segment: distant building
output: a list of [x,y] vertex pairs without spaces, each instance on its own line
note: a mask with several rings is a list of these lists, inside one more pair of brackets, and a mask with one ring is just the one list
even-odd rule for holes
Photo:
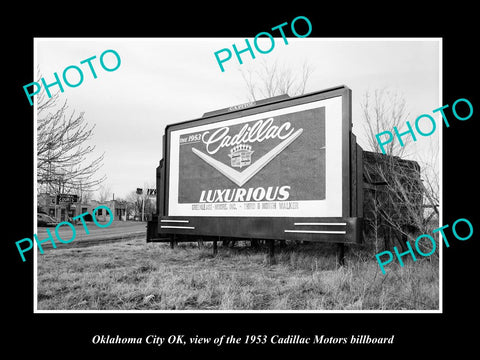
[[[127,202],[122,202],[115,200],[111,200],[103,202],[95,201],[97,200],[92,200],[89,206],[87,212],[92,213],[94,209],[100,206],[107,206],[111,211],[114,217],[114,221],[126,221],[127,219],[126,210],[127,206]],[[100,221],[110,221],[110,214],[104,209],[98,209],[96,213],[96,218]]]
[[[52,195],[43,193],[37,196],[37,211],[43,213],[47,214],[58,221],[68,221],[81,214],[87,212],[92,215],[93,210],[99,206],[107,206],[111,211],[114,217],[114,221],[127,221],[127,202],[123,201],[112,200],[101,202],[93,200],[89,203],[83,203],[80,201],[75,202],[73,199],[58,199],[56,195]],[[110,214],[103,208],[96,211],[96,219],[101,222],[110,222]],[[92,219],[86,216],[85,218],[87,221]]]

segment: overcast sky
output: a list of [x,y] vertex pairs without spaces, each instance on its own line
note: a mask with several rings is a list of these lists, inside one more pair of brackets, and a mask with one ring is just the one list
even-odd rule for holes
[[[299,72],[303,63],[308,62],[314,69],[307,86],[307,93],[345,84],[352,90],[353,131],[362,147],[368,149],[363,132],[364,121],[361,114],[360,103],[365,92],[386,87],[403,95],[411,117],[405,119],[413,123],[416,117],[441,106],[441,74],[440,42],[436,39],[352,39],[289,38],[286,46],[281,38],[275,38],[275,48],[268,54],[257,54],[254,60],[247,53],[243,54],[244,65],[239,65],[234,57],[224,64],[225,72],[221,72],[213,53],[235,43],[240,50],[245,42],[245,38],[116,38],[56,39],[36,38],[36,63],[47,83],[54,82],[53,72],[57,72],[60,77],[66,66],[75,65],[84,70],[84,82],[74,89],[66,86],[59,98],[68,99],[71,110],[84,111],[87,122],[96,125],[93,141],[99,154],[105,152],[104,165],[101,172],[107,175],[107,182],[116,198],[124,197],[133,190],[146,184],[155,184],[155,170],[162,155],[162,137],[166,125],[201,117],[203,113],[249,101],[248,94],[239,70],[243,67],[255,68],[264,60],[284,64]],[[121,65],[116,71],[107,72],[102,69],[97,58],[107,49],[114,49],[121,56]],[[419,138],[410,151],[410,158],[424,157],[432,141],[437,140],[442,126],[438,126],[435,134],[428,138]],[[98,78],[93,80],[87,64],[80,65],[80,61],[97,55],[93,62]],[[36,65],[31,80],[36,80]],[[114,62],[112,54],[104,59]]]

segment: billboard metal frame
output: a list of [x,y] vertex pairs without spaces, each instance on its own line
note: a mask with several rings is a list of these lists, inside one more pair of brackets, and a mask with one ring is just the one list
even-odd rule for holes
[[[356,143],[356,139],[352,132],[351,90],[345,86],[337,87],[293,97],[281,96],[206,113],[202,118],[169,125],[166,127],[163,139],[163,157],[157,170],[157,209],[158,215],[147,236],[147,241],[167,241],[172,239],[193,236],[215,241],[222,238],[320,241],[338,243],[361,243],[362,213],[363,202],[362,197],[363,190],[362,171],[362,150]],[[326,99],[334,97],[342,97],[342,141],[341,149],[342,169],[342,215],[335,217],[314,216],[302,217],[195,216],[169,216],[170,137],[172,131],[209,124],[269,111]]]

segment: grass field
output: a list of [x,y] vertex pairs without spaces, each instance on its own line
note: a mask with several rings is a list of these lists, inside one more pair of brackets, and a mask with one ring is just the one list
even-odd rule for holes
[[51,249],[38,257],[38,310],[368,310],[437,310],[439,306],[439,273],[438,260],[426,258],[415,262],[409,262],[403,268],[396,264],[387,265],[387,275],[382,274],[373,254],[351,248],[346,253],[346,266],[336,267],[334,250],[329,244],[290,245],[276,249],[276,265],[269,266],[265,249],[256,250],[246,246],[226,247],[219,246],[218,256],[214,257],[209,243],[202,249],[194,243],[179,244],[175,249],[170,249],[169,244],[146,243],[144,237],[123,242],[80,248]]

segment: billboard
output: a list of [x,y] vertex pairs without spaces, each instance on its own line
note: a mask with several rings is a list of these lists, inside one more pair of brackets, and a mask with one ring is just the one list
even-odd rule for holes
[[159,232],[189,230],[209,236],[231,234],[231,230],[223,230],[233,224],[243,234],[267,235],[297,232],[289,228],[278,231],[277,227],[310,224],[307,220],[312,219],[322,226],[322,221],[349,226],[353,221],[339,221],[353,215],[351,208],[351,153],[356,144],[351,145],[351,91],[342,85],[336,88],[295,97],[284,96],[232,107],[210,113],[199,119],[167,126],[164,140],[164,156],[157,186],[160,206],[159,217]]
[[184,129],[172,130],[170,134],[170,160],[169,177],[170,181],[168,211],[170,215],[191,216],[248,216],[303,217],[313,213],[329,216],[342,216],[342,198],[341,183],[337,180],[342,178],[341,156],[342,152],[342,97],[337,97],[258,113]]

